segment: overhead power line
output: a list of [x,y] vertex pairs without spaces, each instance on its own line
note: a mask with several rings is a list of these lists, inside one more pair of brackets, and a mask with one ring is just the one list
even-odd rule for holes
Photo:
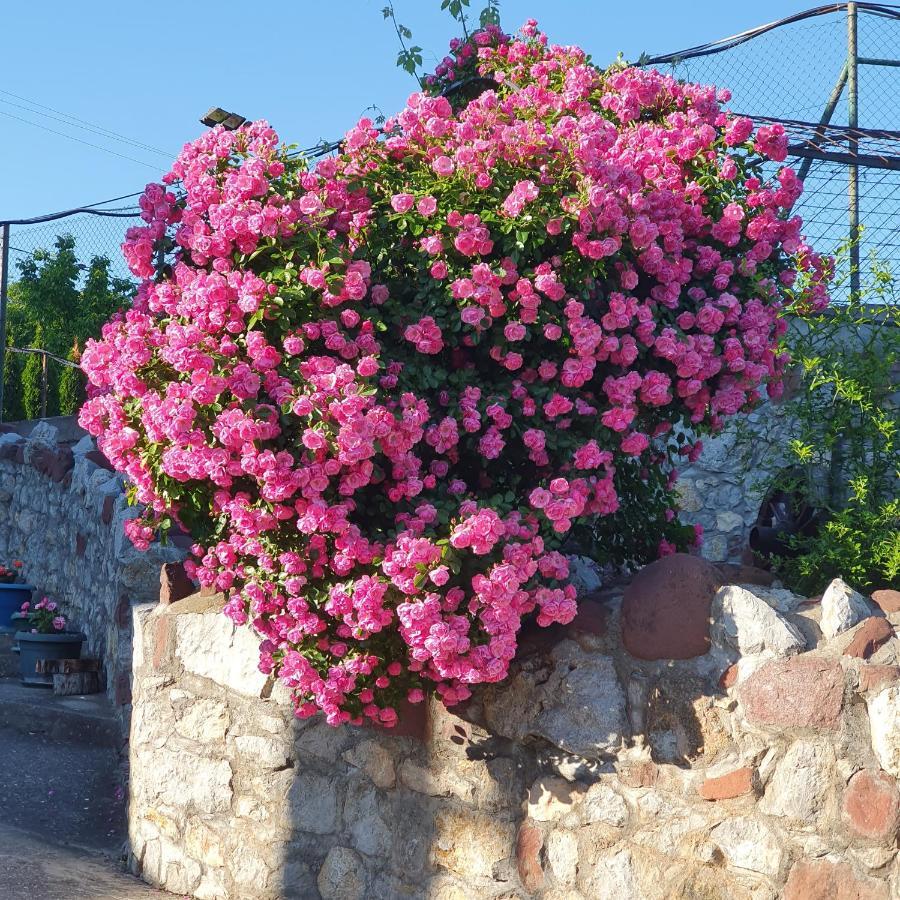
[[42,124],[34,122],[23,117],[1,110],[0,115],[19,121],[68,139],[107,153],[139,164],[158,172],[160,167],[116,151],[104,146],[90,142]]
[[[171,158],[174,154],[160,148],[133,139],[105,127],[46,105],[31,99],[0,88],[0,95],[14,98],[29,106],[23,106],[0,98],[1,102],[34,114],[44,116],[58,122],[95,133],[139,148]],[[46,110],[57,115],[49,115],[38,110]]]

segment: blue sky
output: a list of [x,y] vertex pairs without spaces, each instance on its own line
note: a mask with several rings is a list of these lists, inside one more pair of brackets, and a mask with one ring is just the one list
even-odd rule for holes
[[[395,66],[396,38],[381,14],[382,0],[347,0],[252,3],[229,0],[186,0],[180,4],[130,3],[113,0],[68,3],[40,0],[4,5],[0,55],[3,62],[0,99],[0,218],[32,216],[136,191],[165,171],[169,157],[202,129],[197,120],[208,107],[218,105],[253,118],[266,117],[285,139],[304,146],[340,136],[371,103],[390,113],[400,106],[416,84]],[[501,0],[502,23],[510,31],[534,15],[555,42],[581,44],[600,63],[614,59],[618,51],[634,60],[643,52],[667,52],[722,37],[814,5],[764,0],[751,5],[709,0],[612,3],[595,0]],[[395,0],[399,20],[411,28],[428,61],[440,59],[457,28],[436,0]],[[162,150],[164,155],[53,120],[60,113],[34,107],[32,101]],[[79,143],[46,129],[54,129],[122,156]]]

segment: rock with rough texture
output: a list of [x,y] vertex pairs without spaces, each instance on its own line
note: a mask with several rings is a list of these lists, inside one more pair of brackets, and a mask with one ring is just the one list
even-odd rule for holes
[[881,610],[886,614],[900,612],[900,590],[890,589],[880,589],[872,593],[872,599]]
[[900,794],[895,780],[885,773],[875,770],[867,769],[854,773],[845,790],[842,801],[842,813],[844,820],[854,832],[863,837],[880,842],[893,843],[896,837],[900,823]]
[[586,868],[584,877],[579,870],[579,885],[586,895],[596,900],[621,900],[644,897],[633,855],[630,850],[622,850],[612,855],[601,858],[591,866]]
[[540,828],[527,820],[519,826],[516,843],[516,857],[518,873],[523,885],[527,891],[532,892],[539,890],[544,885],[544,875],[540,860],[540,856],[543,845],[543,835]]
[[707,777],[697,790],[699,794],[704,800],[713,801],[731,799],[753,792],[755,770],[751,767],[744,766],[717,777]]
[[854,633],[851,641],[844,650],[844,655],[867,659],[873,655],[881,646],[894,637],[894,629],[886,619],[878,617],[869,617],[864,619]]
[[765,664],[738,685],[737,691],[748,723],[755,726],[779,729],[808,728],[829,731],[839,728],[843,699],[843,671],[838,663],[828,659],[804,655],[787,660],[774,660]]
[[714,566],[701,558],[682,554],[673,554],[653,562],[639,571],[625,590],[622,607],[622,637],[625,648],[638,659],[687,659],[704,654],[710,649],[709,619],[712,599],[721,583],[721,576]]
[[748,816],[742,816],[726,820],[711,830],[710,837],[721,850],[729,866],[754,872],[774,878],[780,869],[784,852],[776,833],[762,821]]
[[776,612],[769,604],[746,588],[736,585],[727,585],[717,592],[713,606],[715,620],[721,624],[726,641],[743,655],[752,655],[767,651],[780,656],[801,652],[807,643],[798,628]]
[[896,684],[867,697],[867,701],[873,749],[883,769],[900,780],[900,684]]
[[830,746],[823,742],[800,740],[792,744],[777,767],[759,806],[762,811],[770,815],[812,822],[818,814],[831,784],[834,754]]
[[366,893],[365,869],[360,856],[350,848],[337,846],[330,849],[318,874],[317,884],[323,900],[362,900]]
[[539,737],[568,752],[590,759],[614,753],[620,748],[628,728],[624,693],[610,657],[584,651],[574,641],[563,641],[554,648],[544,668],[534,671],[523,670],[509,682],[491,691],[485,699],[485,713],[488,726],[500,735],[521,740]]
[[838,634],[851,628],[871,615],[872,611],[865,598],[839,578],[835,578],[828,586],[823,594],[821,602],[821,617],[820,626],[823,634],[828,638],[833,638]]
[[176,653],[189,672],[211,679],[245,695],[259,696],[268,677],[259,670],[258,659],[259,641],[248,627],[237,627],[223,614],[212,616],[198,614],[176,616]]
[[803,859],[796,862],[792,868],[784,891],[783,900],[889,900],[889,890],[886,883],[857,873],[850,864],[845,862],[835,863],[828,859]]

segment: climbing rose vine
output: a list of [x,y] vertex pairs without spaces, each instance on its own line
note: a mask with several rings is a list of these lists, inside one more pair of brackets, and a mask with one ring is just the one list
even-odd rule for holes
[[[788,216],[802,186],[789,167],[765,182],[761,165],[786,158],[786,137],[777,125],[759,128],[722,110],[726,93],[622,65],[599,71],[577,47],[556,47],[529,22],[515,40],[490,27],[456,47],[436,78],[380,129],[364,118],[346,136],[339,154],[310,165],[284,148],[264,121],[230,132],[215,128],[185,147],[162,185],[149,185],[141,201],[145,226],[129,230],[124,251],[133,272],[143,280],[135,301],[86,348],[82,362],[94,388],[80,418],[146,509],[127,529],[138,548],[175,523],[193,534],[195,578],[228,594],[227,615],[261,634],[261,667],[291,688],[300,717],[324,710],[329,723],[397,722],[397,707],[434,689],[448,705],[466,699],[473,685],[505,678],[524,618],[543,626],[572,621],[577,601],[564,552],[591,540],[595,557],[633,564],[687,546],[696,535],[677,521],[673,490],[676,462],[699,452],[697,437],[780,389],[782,309],[823,306],[825,269],[800,236],[801,220]],[[436,92],[466,70],[491,83],[468,101]]]

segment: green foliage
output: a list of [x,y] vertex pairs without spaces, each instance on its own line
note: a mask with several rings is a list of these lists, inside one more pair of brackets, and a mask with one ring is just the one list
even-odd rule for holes
[[[398,22],[392,1],[381,10],[385,20],[390,20],[394,27],[401,48],[397,55],[396,66],[417,79],[421,87],[424,87],[421,72],[423,66],[422,47],[411,44],[413,35],[411,29]],[[465,39],[469,40],[471,23],[469,19],[470,0],[441,0],[440,7],[442,11],[446,10],[461,27]],[[486,4],[479,14],[478,19],[479,25],[483,28],[489,25],[499,26],[500,22],[499,0],[487,0]]]
[[794,590],[809,594],[820,591],[823,585],[835,577],[841,577],[860,590],[870,590],[897,583],[900,578],[900,500],[895,499],[873,504],[869,501],[867,480],[861,477],[853,482],[851,495],[846,506],[835,513],[814,537],[800,540],[798,544],[802,552],[795,558],[778,560],[778,571]]
[[[33,353],[26,356],[21,379],[20,395],[25,419],[39,418],[41,409],[42,354]],[[42,338],[42,330],[38,327],[37,338],[40,342]]]
[[[85,385],[85,377],[79,368],[68,366],[61,368],[58,381],[58,403],[61,416],[75,414],[86,398]],[[67,358],[73,362],[77,362],[80,355],[76,349],[72,349]]]
[[[117,310],[128,303],[135,289],[131,281],[110,275],[110,261],[104,256],[93,257],[86,265],[78,261],[73,236],[64,235],[57,238],[52,250],[38,250],[19,264],[20,277],[10,285],[7,324],[7,347],[45,349],[58,356],[67,357],[76,343],[82,346],[87,338],[99,336],[103,324]],[[3,420],[10,421],[35,417],[40,411],[41,357],[37,354],[7,354],[4,369],[5,382]],[[75,370],[63,377],[58,364],[51,360],[48,369],[48,415],[67,414],[75,410],[83,398],[83,376]]]
[[900,565],[900,501],[896,500],[900,483],[900,448],[898,442],[897,370],[900,365],[900,305],[893,276],[873,262],[872,285],[861,297],[851,297],[847,305],[834,305],[821,316],[790,328],[785,344],[796,365],[802,389],[784,405],[795,423],[788,447],[797,464],[791,472],[777,480],[776,486],[795,491],[807,502],[825,511],[828,520],[815,536],[796,536],[791,541],[799,556],[776,561],[777,569],[791,588],[816,593],[830,579],[839,575],[862,591],[896,582]]

